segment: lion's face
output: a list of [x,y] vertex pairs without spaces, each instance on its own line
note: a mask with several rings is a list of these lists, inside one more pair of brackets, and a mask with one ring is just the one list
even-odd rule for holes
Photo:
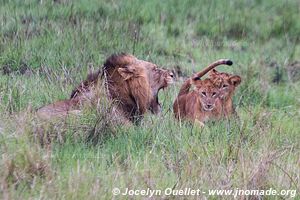
[[163,69],[158,67],[154,64],[149,62],[143,61],[141,61],[142,65],[146,68],[151,87],[153,92],[156,93],[157,93],[159,89],[165,88],[174,83],[174,73],[169,70]]
[[149,83],[152,91],[152,97],[153,97],[150,104],[150,111],[155,114],[159,113],[161,110],[161,106],[158,100],[158,93],[160,89],[163,89],[174,83],[174,73],[169,70],[158,68],[155,64],[148,62],[144,61],[140,61],[141,63],[145,68],[149,79]]
[[150,84],[153,89],[158,92],[161,89],[163,89],[174,83],[174,73],[169,70],[164,69],[155,67],[157,68],[152,69],[151,74],[152,72],[152,80],[153,80],[152,84]]
[[222,83],[219,85],[220,93],[220,98],[222,99],[226,99],[230,97],[233,93],[235,89],[241,82],[241,77],[236,75],[228,74],[230,73],[218,72],[218,71],[214,69],[209,73],[209,77],[212,81],[216,81],[221,79]]
[[220,93],[219,89],[214,82],[209,79],[204,79],[206,80],[200,80],[195,84],[197,93],[198,93],[200,101],[201,104],[203,109],[206,111],[212,111],[215,107],[217,101],[220,95]]
[[174,83],[175,76],[173,72],[169,70],[165,69],[167,70],[163,69],[160,69],[162,74],[161,79],[162,79],[161,81],[165,83],[162,84],[162,88],[165,88]]

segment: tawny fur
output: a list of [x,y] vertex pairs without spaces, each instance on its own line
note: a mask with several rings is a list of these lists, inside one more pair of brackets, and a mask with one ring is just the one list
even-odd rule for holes
[[174,82],[174,73],[169,70],[163,69],[158,67],[154,64],[150,62],[139,60],[138,63],[146,69],[147,75],[151,89],[152,95],[151,97],[149,110],[153,113],[156,114],[160,112],[161,110],[161,106],[158,100],[158,94],[160,90],[166,88]]
[[[120,104],[120,109],[125,113],[127,117],[131,120],[142,117],[148,109],[154,113],[160,113],[161,107],[158,101],[158,91],[169,86],[173,81],[174,76],[172,72],[159,68],[153,63],[138,59],[131,55],[126,54],[112,55],[106,62],[103,69],[107,84],[108,92],[111,99],[117,100]],[[120,78],[117,72],[124,69],[131,70],[139,74],[130,78],[126,79],[125,84],[124,81],[120,81]],[[123,78],[126,76],[125,74]]]
[[204,123],[213,117],[218,110],[215,109],[219,107],[219,103],[218,98],[220,93],[218,87],[209,78],[204,80],[199,80],[195,83],[195,88],[194,90],[178,96],[173,105],[174,112],[176,119],[183,119],[194,122],[197,121]]
[[[119,72],[115,69],[122,68],[132,68],[130,69],[136,68],[140,70],[140,71],[144,69],[143,76],[147,81],[143,82],[143,81],[134,86],[134,88],[138,88],[137,92],[145,89],[144,83],[149,84],[151,89],[150,92],[150,97],[146,103],[145,101],[142,105],[138,105],[141,109],[145,109],[143,107],[147,106],[147,109],[156,114],[160,112],[161,106],[158,100],[158,94],[160,90],[167,87],[174,82],[174,76],[172,72],[158,67],[154,64],[146,61],[140,60],[133,56],[128,54],[123,53],[121,54],[115,54],[109,57],[104,64],[102,76],[97,72],[93,74],[88,76],[86,80],[79,84],[79,86],[74,89],[71,95],[71,98],[77,97],[84,98],[92,98],[93,94],[90,88],[94,87],[95,84],[100,81],[108,82],[107,86],[108,90],[108,95],[114,100],[121,101],[122,99],[124,105],[128,104],[128,100],[130,96],[132,97],[131,91],[127,90],[123,91],[124,83],[131,82],[132,79],[125,81],[125,82],[121,80],[120,76],[113,74]],[[144,111],[138,113],[136,108],[133,110],[133,104],[126,109],[124,108],[120,110],[126,110],[125,114],[127,117],[134,113],[138,115],[144,114]],[[140,93],[144,96],[144,91]],[[107,71],[111,74],[108,76]],[[120,96],[117,98],[115,97]]]
[[[72,99],[81,95],[83,95],[89,93],[94,86],[97,85],[101,72],[100,70],[96,70],[98,71],[88,74],[87,78],[76,87],[72,92],[70,98]],[[85,95],[88,96],[90,95]]]
[[76,114],[79,112],[79,103],[78,99],[74,99],[68,100],[70,99],[66,100],[58,101],[57,102],[44,106],[38,109],[36,113],[39,118],[47,120],[55,118],[63,118],[67,116],[67,115],[71,113]]
[[[122,53],[123,54],[115,54],[109,57],[105,62],[102,71],[99,70],[94,73],[88,75],[87,79],[79,84],[72,92],[69,100],[61,101],[46,106],[38,109],[38,114],[41,116],[66,116],[74,107],[78,107],[84,104],[97,104],[99,100],[99,96],[105,96],[114,102],[115,107],[111,111],[120,117],[120,119],[126,119],[126,123],[129,121],[133,122],[140,119],[144,115],[147,110],[157,113],[160,111],[161,107],[158,101],[158,91],[167,87],[173,82],[174,77],[172,72],[159,68],[153,63],[137,59],[137,58],[131,55]],[[102,92],[95,92],[99,86],[104,83],[107,90],[105,94]]]
[[137,60],[132,56],[123,54],[119,55],[113,55],[107,59],[104,65],[103,72],[106,78],[105,84],[108,90],[109,96],[116,104],[117,108],[122,111],[126,118],[133,122],[139,119],[148,109],[151,98],[151,91],[145,68],[138,64]]
[[[201,77],[214,68],[219,65],[224,64],[228,65],[232,65],[232,62],[229,60],[221,59],[211,64],[204,69],[185,81],[181,88],[177,97],[173,105],[173,109],[176,119],[186,119],[193,122],[197,121],[201,124],[217,115],[221,107],[221,103],[219,99],[218,100],[220,93],[219,88],[222,82],[221,79],[209,80],[211,79],[200,80]],[[191,85],[195,85],[196,89],[190,92]]]
[[[228,65],[232,65],[232,61],[231,61],[227,59],[221,59],[212,63],[199,72],[194,75],[190,78],[185,81],[180,90],[178,96],[180,96],[188,93],[191,87],[194,82],[201,79],[201,77],[208,73],[211,70],[220,65],[224,64]],[[219,80],[214,80],[217,81],[221,81]]]
[[209,74],[209,78],[213,81],[220,80],[221,78],[222,84],[220,84],[220,96],[219,98],[221,103],[218,105],[220,105],[219,112],[214,117],[218,119],[224,117],[228,117],[235,113],[235,110],[233,104],[233,96],[236,88],[241,82],[241,78],[240,76],[222,72],[218,72],[217,70],[213,69]]

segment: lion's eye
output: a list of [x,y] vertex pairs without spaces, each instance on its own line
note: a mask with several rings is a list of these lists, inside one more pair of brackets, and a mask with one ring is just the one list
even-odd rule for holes
[[216,96],[216,92],[213,92],[212,95],[214,98]]
[[206,92],[202,92],[202,95],[205,96],[206,96]]
[[229,86],[228,85],[225,84],[221,87],[225,88]]
[[173,78],[174,76],[171,72],[170,76]]

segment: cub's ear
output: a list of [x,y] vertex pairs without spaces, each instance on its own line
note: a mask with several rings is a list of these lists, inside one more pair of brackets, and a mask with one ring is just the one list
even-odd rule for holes
[[131,70],[127,68],[118,68],[118,71],[120,75],[121,75],[124,80],[127,80],[133,77],[134,76],[134,72]]
[[230,77],[229,82],[230,84],[235,86],[235,87],[239,85],[241,82],[241,77],[237,75],[232,76]]
[[211,76],[215,76],[219,74],[219,72],[215,69],[213,69],[209,71],[208,75]]

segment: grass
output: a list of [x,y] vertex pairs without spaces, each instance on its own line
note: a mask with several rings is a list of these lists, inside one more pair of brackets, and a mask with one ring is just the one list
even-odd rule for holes
[[[113,187],[139,189],[164,189],[168,187],[179,189],[189,187],[206,191],[212,189],[289,189],[300,191],[300,123],[300,97],[299,78],[290,79],[288,75],[292,70],[299,74],[299,67],[291,67],[291,63],[299,61],[300,53],[299,37],[300,33],[300,5],[297,0],[275,1],[250,0],[246,1],[205,1],[168,1],[130,1],[62,0],[52,1],[32,0],[18,1],[0,0],[0,113],[0,199],[122,199],[131,197],[112,196]],[[189,75],[215,60],[221,58],[231,58],[235,64],[231,67],[221,67],[220,70],[241,75],[242,80],[234,99],[240,119],[210,123],[203,131],[186,123],[178,124],[172,116],[172,105],[182,82],[178,82],[167,90],[160,93],[160,100],[163,104],[163,112],[160,116],[147,115],[140,126],[132,127],[116,127],[104,129],[98,119],[104,114],[98,110],[88,108],[81,117],[49,123],[40,122],[30,111],[57,100],[68,98],[72,89],[85,78],[89,70],[100,68],[106,57],[115,52],[127,52],[170,69],[179,66],[183,74]],[[39,133],[47,133],[52,141],[41,145],[39,141],[46,139]],[[93,133],[102,136],[95,142],[90,142],[87,137]],[[233,198],[230,196],[205,196],[210,199]],[[266,195],[266,199],[281,198]],[[179,196],[168,196],[170,200]],[[142,195],[133,198],[143,199]]]

